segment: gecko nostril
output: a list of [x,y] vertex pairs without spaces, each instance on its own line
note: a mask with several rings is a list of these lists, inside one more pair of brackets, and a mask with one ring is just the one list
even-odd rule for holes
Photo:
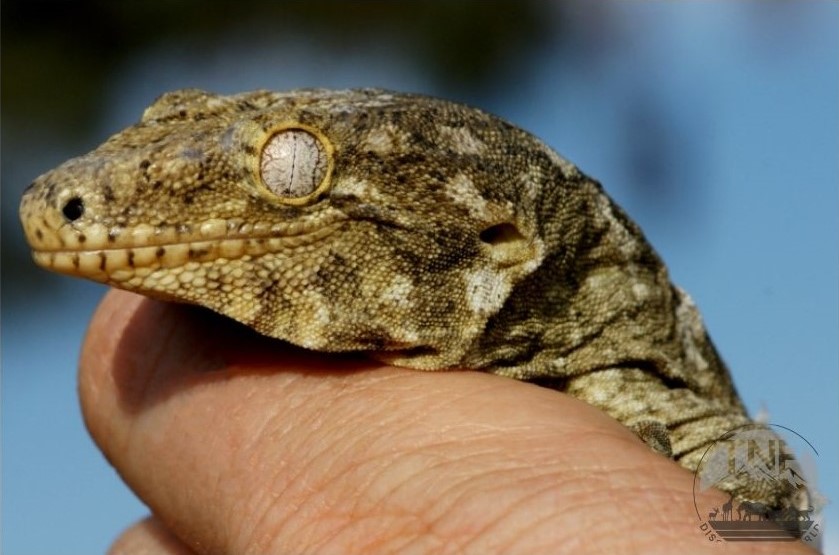
[[65,218],[66,219],[71,222],[75,221],[82,217],[85,209],[83,200],[79,197],[73,197],[66,202],[62,208],[62,212]]

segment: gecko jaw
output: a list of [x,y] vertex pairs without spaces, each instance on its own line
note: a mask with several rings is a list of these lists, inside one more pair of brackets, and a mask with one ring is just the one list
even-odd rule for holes
[[282,236],[190,241],[157,245],[104,249],[66,250],[33,250],[33,259],[41,267],[61,273],[109,283],[115,282],[120,283],[140,274],[147,275],[155,270],[179,268],[191,263],[226,262],[232,260],[251,259],[270,254],[295,251],[324,239],[340,228],[343,222],[337,221],[304,234]]

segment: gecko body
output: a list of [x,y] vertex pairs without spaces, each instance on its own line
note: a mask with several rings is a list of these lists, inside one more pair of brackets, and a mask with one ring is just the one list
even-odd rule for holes
[[[25,192],[20,213],[36,262],[43,267],[159,298],[199,304],[237,320],[265,334],[319,351],[362,351],[391,364],[426,370],[470,368],[551,386],[597,406],[638,433],[652,447],[694,470],[707,447],[722,433],[751,422],[689,296],[670,282],[666,268],[640,230],[595,182],[532,135],[483,111],[427,97],[369,89],[348,91],[302,90],[279,93],[260,91],[224,97],[192,89],[165,94],[146,110],[139,123],[117,134],[88,155],[73,159],[37,179]],[[720,485],[740,497],[779,506],[789,494],[746,479]]]

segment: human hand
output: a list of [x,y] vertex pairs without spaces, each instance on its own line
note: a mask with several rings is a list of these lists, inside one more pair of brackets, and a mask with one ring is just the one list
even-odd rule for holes
[[[628,430],[598,410],[559,392],[478,372],[429,373],[388,367],[361,357],[317,354],[263,337],[206,311],[151,300],[114,290],[106,296],[91,324],[81,357],[80,392],[85,419],[92,436],[126,482],[151,509],[154,516],[125,531],[110,553],[422,553],[431,552],[496,553],[717,553],[721,546],[709,542],[700,530],[692,499],[693,475],[650,450]],[[726,544],[727,553],[812,553],[802,544]],[[708,491],[702,505],[722,504],[728,496]]]

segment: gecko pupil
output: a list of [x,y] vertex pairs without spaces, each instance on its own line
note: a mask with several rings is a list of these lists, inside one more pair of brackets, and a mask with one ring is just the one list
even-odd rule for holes
[[62,213],[67,220],[71,222],[80,219],[84,213],[84,201],[79,197],[74,197],[69,199],[62,209]]

